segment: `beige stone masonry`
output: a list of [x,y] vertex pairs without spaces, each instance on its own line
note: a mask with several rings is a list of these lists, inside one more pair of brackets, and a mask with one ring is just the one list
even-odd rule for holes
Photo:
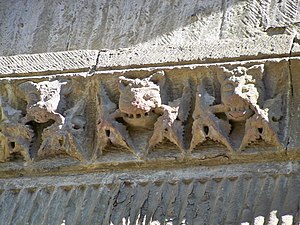
[[[151,63],[134,68],[130,65],[126,68],[119,64],[111,69],[108,58],[105,71],[95,65],[101,65],[109,51],[80,51],[69,66],[63,69],[58,62],[67,61],[78,52],[49,53],[38,55],[3,57],[4,65],[2,71],[9,71],[5,68],[16,66],[19,59],[27,68],[20,67],[17,73],[7,74],[1,78],[1,108],[2,112],[1,133],[1,162],[2,177],[15,176],[19,173],[46,174],[58,173],[54,168],[60,168],[59,173],[71,171],[91,172],[95,169],[112,170],[117,164],[119,169],[132,168],[152,168],[158,165],[165,169],[175,164],[180,167],[199,164],[208,165],[239,163],[295,160],[299,158],[299,148],[296,128],[298,121],[293,119],[297,117],[297,102],[294,98],[297,84],[296,66],[299,62],[298,56],[290,56],[279,58],[253,59],[235,61],[195,63],[191,64],[176,61],[171,63],[166,58],[165,65]],[[48,64],[38,58],[56,58],[58,63],[51,67],[52,60]],[[36,59],[38,67],[29,63]],[[26,76],[22,75],[27,71],[32,71]],[[117,58],[117,52],[112,56]],[[127,50],[120,50],[120,54]]]
[[300,4],[298,0],[141,0],[129,1],[91,0],[84,1],[68,0],[4,1],[0,3],[0,225],[27,225],[46,224],[63,225],[78,224],[129,225],[134,224],[149,225],[187,225],[253,224],[257,225],[300,224],[300,173],[299,169],[300,151]]

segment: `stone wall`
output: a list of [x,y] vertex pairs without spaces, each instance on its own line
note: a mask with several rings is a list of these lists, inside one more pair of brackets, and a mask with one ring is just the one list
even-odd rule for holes
[[300,147],[299,126],[300,65],[298,31],[298,1],[141,1],[125,1],[118,3],[99,1],[74,1],[34,1],[1,1],[0,6],[0,47],[0,129],[0,224],[232,224],[298,224],[300,220],[299,171]]
[[[297,67],[299,60],[298,56],[258,59],[256,55],[251,59],[241,61],[210,59],[205,62],[191,60],[171,62],[172,58],[165,58],[166,62],[150,62],[158,52],[152,51],[147,65],[144,58],[132,58],[132,65],[118,58],[130,57],[143,49],[116,51],[77,51],[14,56],[1,58],[1,155],[0,173],[1,177],[1,201],[3,224],[22,224],[21,215],[25,215],[28,224],[58,224],[62,223],[81,224],[107,223],[120,224],[124,221],[139,221],[146,224],[157,221],[177,224],[183,221],[188,224],[232,224],[244,222],[260,224],[267,221],[271,224],[283,223],[292,224],[299,220],[299,181],[299,147],[297,135],[298,112],[297,106]],[[123,51],[129,51],[128,56]],[[12,210],[12,216],[7,216]]]
[[239,40],[245,38],[273,37],[282,34],[294,36],[299,32],[299,2],[295,0],[285,0],[281,1],[273,0],[212,0],[208,1],[200,0],[186,0],[148,1],[144,0],[112,2],[108,0],[88,0],[80,1],[66,0],[62,1],[56,0],[50,2],[45,0],[28,0],[22,1],[0,1],[0,55],[12,55],[28,53],[37,53],[84,49],[114,49],[128,47],[142,43],[148,42],[162,46],[166,44],[179,44],[185,46],[193,42],[204,41],[204,46],[207,41],[215,41],[227,39]]

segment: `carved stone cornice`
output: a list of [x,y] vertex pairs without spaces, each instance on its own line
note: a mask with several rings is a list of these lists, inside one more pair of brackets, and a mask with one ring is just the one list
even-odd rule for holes
[[[180,166],[184,167],[194,164],[210,165],[285,160],[300,158],[297,149],[297,144],[287,146],[291,141],[289,126],[294,107],[291,84],[293,65],[299,65],[299,60],[296,56],[277,59],[261,59],[225,62],[198,63],[190,64],[177,62],[173,65],[166,61],[164,65],[148,65],[131,68],[122,66],[101,70],[100,62],[109,51],[81,51],[50,53],[37,55],[2,57],[2,76],[0,85],[1,103],[1,138],[0,171],[11,171],[4,176],[16,175],[28,171],[42,173],[57,173],[56,168],[60,168],[59,173],[74,171],[91,172],[95,170],[112,170],[132,167],[145,168]],[[22,60],[22,64],[17,68],[17,60]]]

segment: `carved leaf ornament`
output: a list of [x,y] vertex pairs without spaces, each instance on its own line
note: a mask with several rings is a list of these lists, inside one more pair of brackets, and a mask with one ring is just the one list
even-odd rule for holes
[[[72,80],[60,80],[36,82],[28,81],[19,84],[15,87],[22,96],[26,107],[22,108],[6,96],[0,98],[1,109],[0,136],[0,161],[5,162],[21,156],[27,163],[33,160],[62,155],[69,156],[82,161],[101,158],[105,151],[112,147],[125,149],[131,154],[141,159],[148,156],[158,146],[167,142],[171,143],[183,154],[192,153],[200,146],[210,141],[220,144],[231,153],[242,151],[254,144],[261,145],[268,144],[278,147],[282,145],[278,136],[280,120],[284,116],[281,109],[282,101],[282,95],[278,94],[266,99],[263,77],[264,65],[258,65],[247,68],[239,67],[230,70],[223,67],[221,73],[216,76],[216,90],[210,92],[202,80],[193,86],[189,80],[177,86],[181,93],[175,93],[180,97],[175,98],[168,94],[170,86],[165,71],[159,71],[145,78],[130,78],[122,76],[118,78],[118,102],[113,101],[105,84],[91,81],[78,99],[72,99]],[[94,107],[96,116],[94,136],[94,151],[85,147],[85,137],[89,131],[87,127],[87,106]],[[216,97],[213,93],[219,93]],[[93,152],[87,155],[87,151]]]

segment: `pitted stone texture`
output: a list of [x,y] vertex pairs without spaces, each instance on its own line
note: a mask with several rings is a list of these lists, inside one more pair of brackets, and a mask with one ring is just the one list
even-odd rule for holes
[[202,63],[205,62],[221,62],[235,60],[259,59],[264,58],[285,56],[289,57],[293,48],[293,55],[298,55],[300,52],[295,41],[294,36],[284,34],[270,37],[269,36],[257,38],[245,38],[237,40],[223,40],[215,41],[209,40],[205,41],[189,42],[182,44],[170,44],[162,45],[147,43],[128,48],[113,50],[84,50],[60,52],[54,52],[38,54],[9,56],[5,57],[0,57],[0,76],[6,76],[11,75],[13,76],[42,74],[61,73],[76,71],[87,71],[95,65],[97,70],[105,70],[113,68],[127,68],[149,66]]
[[215,0],[206,1],[200,0],[151,1],[141,0],[136,1],[112,2],[108,0],[95,1],[91,0],[82,2],[78,0],[55,1],[36,0],[19,3],[19,1],[0,1],[0,28],[1,32],[0,41],[0,55],[10,55],[84,49],[114,49],[122,47],[129,47],[141,43],[148,42],[162,46],[166,44],[184,44],[206,40],[200,44],[205,46],[207,40],[214,40],[227,39],[238,40],[242,38],[258,38],[255,43],[262,43],[258,37],[275,37],[280,34],[287,34],[292,36],[299,31],[299,2],[292,0],[279,1],[273,0],[248,0],[244,1],[236,0],[229,0],[225,1]]
[[[241,161],[246,157],[258,160],[250,154],[269,154],[269,161],[275,158],[275,152],[281,160],[290,137],[286,131],[289,119],[290,94],[289,90],[290,69],[289,58],[282,59],[269,59],[238,62],[166,66],[162,69],[148,67],[131,69],[94,71],[92,68],[89,72],[59,74],[27,77],[15,77],[1,78],[0,93],[7,104],[0,107],[5,111],[10,108],[20,112],[17,121],[13,122],[13,118],[3,119],[0,124],[8,122],[30,128],[35,136],[26,138],[33,164],[45,158],[65,157],[70,156],[80,161],[77,168],[82,169],[83,164],[96,162],[105,166],[105,163],[132,163],[137,162],[151,166],[147,161],[158,160],[162,163],[170,160],[187,162],[191,159],[195,161],[209,158],[222,157],[226,160],[232,156]],[[7,133],[3,132],[3,155],[1,161],[21,162],[20,158],[9,158],[7,154],[16,155],[8,146],[23,142],[17,141]]]
[[[107,66],[115,68],[120,67],[138,67],[148,65],[155,66],[153,65],[183,64],[187,64],[209,62],[229,61],[234,59],[241,60],[275,57],[290,56],[294,38],[293,36],[284,34],[270,37],[269,36],[256,38],[244,38],[236,40],[229,39],[217,41],[207,40],[205,41],[201,40],[193,42],[188,42],[180,44],[170,44],[162,45],[147,43],[128,48],[113,50],[101,50],[99,54],[99,60],[97,65],[98,69],[105,69]],[[300,52],[295,49],[294,54],[296,55]]]
[[14,76],[18,76],[22,75],[27,76],[33,73],[44,73],[63,72],[71,70],[87,70],[91,67],[96,65],[98,51],[84,50],[80,50],[78,51],[70,51],[64,52],[36,54],[26,55],[20,55],[4,57],[0,57],[0,76],[2,77],[9,74],[14,74]]

